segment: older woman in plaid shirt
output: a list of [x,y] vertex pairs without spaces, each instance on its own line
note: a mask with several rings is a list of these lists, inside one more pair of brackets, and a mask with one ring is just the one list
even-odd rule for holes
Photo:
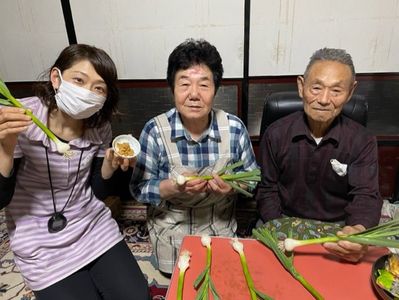
[[221,81],[223,70],[222,61],[217,49],[206,41],[189,39],[176,47],[169,57],[167,79],[174,96],[175,108],[150,120],[145,126],[140,137],[142,151],[139,155],[130,186],[132,193],[140,202],[149,204],[148,211],[148,224],[150,237],[159,266],[160,271],[171,274],[183,237],[188,234],[234,236],[237,226],[235,218],[235,196],[231,187],[216,175],[209,181],[198,179],[191,180],[180,186],[175,183],[178,175],[198,174],[203,175],[214,174],[227,165],[242,160],[244,163],[240,171],[248,171],[257,168],[255,158],[247,130],[239,118],[223,111],[213,108],[214,98]]

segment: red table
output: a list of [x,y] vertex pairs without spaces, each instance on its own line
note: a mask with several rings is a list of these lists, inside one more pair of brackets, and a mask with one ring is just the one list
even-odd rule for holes
[[[295,267],[313,286],[325,299],[342,300],[357,300],[378,299],[377,295],[373,288],[370,280],[372,263],[388,251],[383,248],[372,248],[360,263],[354,264],[345,262],[324,250],[319,244],[311,246],[304,246],[296,249],[294,260]],[[249,269],[257,289],[277,300],[291,299],[313,299],[310,293],[284,269],[272,251],[256,240],[250,239],[239,239],[244,245],[244,252],[247,259]],[[222,300],[244,300],[250,298],[240,261],[239,254],[235,252],[230,243],[230,238],[212,237],[212,259],[211,276]],[[184,284],[183,299],[191,300],[195,299],[196,291],[193,287],[193,282],[204,268],[206,261],[206,248],[202,246],[199,236],[186,236],[183,241],[180,251],[189,250],[192,254],[189,268],[186,272]],[[170,300],[176,299],[177,285],[179,270],[176,266],[173,272],[171,282],[166,298]]]

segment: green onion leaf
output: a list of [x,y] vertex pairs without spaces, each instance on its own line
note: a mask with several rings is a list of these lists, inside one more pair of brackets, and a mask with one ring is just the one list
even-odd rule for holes
[[368,229],[364,231],[351,234],[328,236],[317,238],[302,240],[286,239],[284,243],[288,245],[286,248],[290,251],[296,247],[301,246],[315,244],[319,244],[327,242],[336,242],[340,240],[346,240],[355,243],[374,246],[386,247],[395,248],[399,248],[399,240],[396,238],[399,237],[399,219],[394,219],[390,221],[376,226]]
[[9,106],[13,106],[11,102],[5,99],[0,98],[0,104],[2,105]]
[[206,285],[201,285],[198,291],[197,290],[196,298],[194,299],[198,300],[201,300],[207,297],[208,293]]
[[243,165],[244,163],[243,161],[239,161],[235,163],[230,165],[226,166],[220,170],[220,171],[216,174],[221,175],[223,174],[227,172],[225,171],[230,171]]
[[203,235],[201,238],[201,242],[203,246],[207,248],[206,259],[206,265],[204,269],[197,278],[194,283],[194,288],[198,291],[195,298],[196,300],[209,299],[209,289],[215,299],[220,299],[215,287],[211,279],[211,263],[212,259],[211,238],[207,235]]
[[265,228],[257,228],[252,231],[254,237],[265,245],[271,250],[272,250],[283,266],[287,271],[307,289],[312,295],[315,299],[319,300],[324,299],[319,293],[295,268],[293,264],[293,256],[287,256],[284,251],[279,248],[278,244],[278,240],[274,231],[273,233]]
[[3,81],[0,78],[0,93],[3,95],[7,98],[12,98],[12,96],[9,90]]
[[220,296],[218,294],[214,285],[213,281],[210,278],[210,289],[212,294],[214,298],[214,300],[220,300]]
[[[234,190],[248,197],[253,197],[253,194],[247,190],[253,190],[261,179],[261,173],[259,169],[255,169],[250,171],[241,172],[230,174],[226,174],[227,171],[232,171],[238,167],[241,167],[244,163],[242,160],[227,166],[222,169],[218,173],[221,179],[231,186]],[[207,180],[211,180],[214,178],[212,175],[194,176],[190,176],[184,177],[183,175],[179,175],[179,177],[183,176],[183,180],[178,180],[178,182],[181,181],[183,185],[187,181],[197,179]]]
[[252,194],[247,191],[243,189],[237,184],[232,181],[226,181],[227,185],[228,184],[234,189],[238,192],[239,192],[248,197],[253,197],[253,194]]
[[205,268],[199,275],[195,281],[194,284],[194,288],[197,289],[198,289],[199,285],[203,280],[208,271],[208,268]]
[[257,296],[258,297],[263,300],[270,300],[274,299],[261,292],[254,287],[253,289],[255,292]]

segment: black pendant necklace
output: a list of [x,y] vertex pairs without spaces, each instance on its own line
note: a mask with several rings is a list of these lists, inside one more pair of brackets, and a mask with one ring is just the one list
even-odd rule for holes
[[70,194],[62,210],[57,212],[55,201],[54,193],[51,176],[50,167],[47,148],[45,148],[47,164],[48,174],[50,185],[51,191],[54,210],[54,213],[53,213],[48,221],[48,229],[49,233],[55,233],[60,231],[64,229],[66,226],[68,222],[66,217],[64,216],[63,212],[70,200],[74,189],[78,179],[81,163],[83,152],[83,150],[81,150],[76,177]]
[[48,222],[48,230],[50,233],[54,233],[58,232],[62,230],[66,227],[67,223],[67,219],[66,218],[62,213],[63,212],[57,212],[53,213]]

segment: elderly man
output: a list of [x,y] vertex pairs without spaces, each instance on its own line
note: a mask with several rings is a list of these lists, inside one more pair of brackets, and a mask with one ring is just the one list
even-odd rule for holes
[[[257,169],[255,158],[247,131],[240,119],[235,116],[213,108],[214,98],[221,81],[223,72],[222,60],[216,48],[206,41],[190,39],[177,46],[169,56],[167,80],[174,96],[175,108],[150,120],[145,126],[141,134],[140,140],[142,151],[139,156],[130,187],[134,196],[141,202],[150,204],[148,210],[148,228],[160,271],[171,274],[183,237],[188,234],[200,234],[234,236],[237,227],[234,209],[235,205],[232,188],[215,174],[228,164],[243,161],[241,171]],[[214,175],[213,180],[194,179],[180,185],[178,178],[185,174]]]
[[[262,180],[258,187],[256,198],[261,218],[264,222],[285,216],[333,222],[337,222],[344,226],[341,232],[348,233],[358,232],[378,224],[382,203],[378,186],[378,168],[376,139],[361,125],[341,114],[342,108],[350,99],[356,86],[354,66],[350,55],[343,50],[323,48],[313,54],[303,76],[298,77],[297,82],[299,95],[303,99],[304,111],[294,113],[275,122],[267,128],[261,143]],[[348,242],[324,243],[326,249],[350,261],[358,261],[366,251],[366,247]]]

